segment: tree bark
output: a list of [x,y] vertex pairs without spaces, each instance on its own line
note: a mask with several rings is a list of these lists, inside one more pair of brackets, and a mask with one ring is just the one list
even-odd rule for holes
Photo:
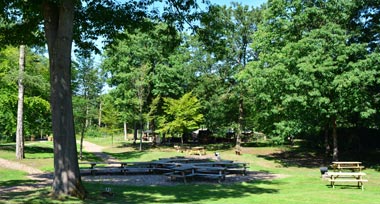
[[338,142],[336,126],[336,120],[335,118],[332,122],[333,128],[332,136],[333,138],[333,161],[338,161]]
[[98,127],[101,127],[102,117],[102,102],[100,102],[99,107],[98,122]]
[[65,195],[69,195],[81,198],[85,198],[85,190],[82,184],[79,170],[73,116],[71,88],[71,57],[73,30],[74,10],[75,0],[50,1],[46,0],[43,4],[44,26],[48,46],[50,74],[51,93],[52,126],[54,138],[54,177],[52,189],[53,196],[58,197]]
[[239,106],[239,117],[238,121],[239,129],[236,136],[236,146],[234,147],[239,148],[241,148],[241,135],[244,130],[243,131],[244,126],[243,128],[244,115],[243,100],[242,95],[240,95]]
[[128,138],[127,135],[128,133],[127,128],[127,124],[124,120],[124,139],[126,142]]
[[18,98],[17,117],[16,138],[16,158],[20,160],[24,159],[25,158],[24,151],[24,145],[23,124],[23,112],[24,94],[24,90],[23,79],[25,67],[25,45],[21,45],[20,47],[19,54],[19,59],[18,90]]
[[329,136],[328,137],[329,131],[329,125],[326,125],[325,130],[324,136],[325,150],[325,156],[327,157],[329,155],[330,151]]

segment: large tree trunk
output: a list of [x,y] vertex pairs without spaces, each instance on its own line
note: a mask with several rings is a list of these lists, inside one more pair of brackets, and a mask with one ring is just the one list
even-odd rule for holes
[[82,184],[79,170],[73,116],[71,88],[71,58],[74,14],[74,8],[75,0],[48,1],[46,0],[43,5],[44,22],[45,36],[46,34],[49,55],[50,71],[51,94],[52,126],[54,138],[54,177],[52,189],[53,196],[69,195],[81,198],[85,198],[85,190]]
[[17,117],[16,138],[16,158],[20,160],[24,159],[24,146],[23,125],[23,112],[24,94],[24,90],[23,79],[25,67],[25,45],[21,45],[20,48],[19,53],[20,53],[19,57],[19,61],[18,90],[18,98]]

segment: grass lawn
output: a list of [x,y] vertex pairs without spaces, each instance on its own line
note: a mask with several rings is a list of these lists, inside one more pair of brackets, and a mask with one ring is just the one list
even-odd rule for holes
[[[380,203],[380,175],[377,168],[368,168],[364,170],[367,175],[369,182],[365,184],[364,192],[354,185],[337,185],[334,190],[328,185],[328,181],[321,180],[319,171],[320,161],[312,151],[294,148],[290,149],[286,147],[246,147],[241,156],[237,156],[231,149],[224,149],[216,150],[221,153],[222,159],[230,159],[249,163],[250,171],[263,171],[278,174],[279,178],[272,180],[255,180],[247,183],[202,185],[192,184],[181,184],[174,186],[115,186],[98,183],[84,183],[89,195],[87,199],[83,202],[72,198],[64,201],[64,203],[159,203],[221,203],[226,204],[230,203],[281,204],[285,203],[300,204],[316,204],[335,203],[354,204],[358,203],[375,204]],[[101,145],[106,145],[105,151],[120,160],[133,161],[148,161],[163,157],[167,157],[185,154],[175,151],[171,147],[150,148],[145,147],[143,152],[136,150],[136,146],[116,140],[112,143],[107,143],[98,138],[97,143]],[[60,201],[52,201],[47,195],[50,189],[42,189],[36,192],[18,192],[0,197],[0,203],[60,203]],[[15,172],[14,176],[5,177],[6,181],[0,179],[0,185],[15,185],[24,182],[25,176],[22,172]],[[47,166],[52,164],[50,153],[37,153],[30,154],[31,158],[28,158],[28,151],[26,162],[39,161],[45,161]],[[106,187],[111,187],[114,197],[104,197],[100,194]],[[0,146],[0,157],[7,156],[10,150],[4,150],[4,146]],[[0,168],[0,175],[8,174],[9,170]],[[40,150],[38,145],[28,150]],[[2,198],[11,198],[11,200],[2,200]],[[47,144],[43,144],[42,149],[46,148]],[[213,150],[207,151],[211,155]],[[90,159],[92,155],[87,155]]]

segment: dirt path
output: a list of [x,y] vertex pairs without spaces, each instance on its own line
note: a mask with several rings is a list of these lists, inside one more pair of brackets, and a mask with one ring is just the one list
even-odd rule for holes
[[90,152],[94,154],[96,156],[100,158],[105,162],[118,162],[118,160],[111,156],[103,152],[104,147],[91,143],[92,142],[83,141],[83,148],[86,152]]
[[0,196],[7,193],[21,191],[27,191],[37,189],[51,185],[52,179],[52,174],[50,173],[44,173],[43,171],[18,162],[6,160],[0,158],[0,166],[4,167],[4,168],[16,170],[21,171],[28,173],[27,179],[31,180],[35,182],[26,182],[20,185],[16,186],[11,186],[3,187],[5,186],[0,186]]
[[[19,162],[7,160],[0,158],[0,166],[5,168],[10,169],[27,172],[28,174],[27,178],[35,182],[26,182],[17,186],[7,186],[9,187],[0,186],[0,196],[7,193],[21,191],[25,191],[34,190],[52,185],[53,175],[50,173],[46,173],[40,170],[30,166],[23,164]],[[103,147],[97,145],[89,142],[83,142],[83,149],[88,152],[91,152],[106,162],[110,162],[117,161],[116,159],[102,152]]]

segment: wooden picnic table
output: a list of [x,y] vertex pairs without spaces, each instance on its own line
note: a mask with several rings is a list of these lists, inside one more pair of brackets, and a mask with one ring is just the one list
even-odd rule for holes
[[333,189],[334,187],[335,189],[335,183],[338,182],[352,182],[357,183],[357,186],[360,187],[363,191],[364,187],[364,182],[368,182],[368,180],[363,178],[365,175],[366,177],[366,173],[362,172],[327,172],[327,176],[329,177],[329,181]]
[[338,161],[336,162],[332,162],[332,165],[331,165],[334,171],[341,171],[345,170],[356,171],[362,172],[361,171],[364,167],[365,166],[361,166],[362,162],[354,161]]
[[201,166],[186,164],[183,165],[178,167],[174,167],[171,172],[164,174],[168,176],[169,176],[171,180],[175,179],[176,178],[182,178],[185,184],[187,183],[187,178],[192,177],[202,177],[213,178],[217,178],[219,183],[223,180],[225,179],[226,172],[226,168],[224,167],[219,167]]
[[232,172],[238,172],[244,174],[242,175],[246,175],[247,163],[239,162],[234,162],[230,160],[227,160],[223,161],[207,162],[199,163],[194,164],[198,166],[203,166],[220,167],[225,167],[227,172],[231,173]]
[[206,153],[205,148],[203,147],[192,147],[188,150],[190,155],[192,154],[196,154],[200,156],[205,155]]

